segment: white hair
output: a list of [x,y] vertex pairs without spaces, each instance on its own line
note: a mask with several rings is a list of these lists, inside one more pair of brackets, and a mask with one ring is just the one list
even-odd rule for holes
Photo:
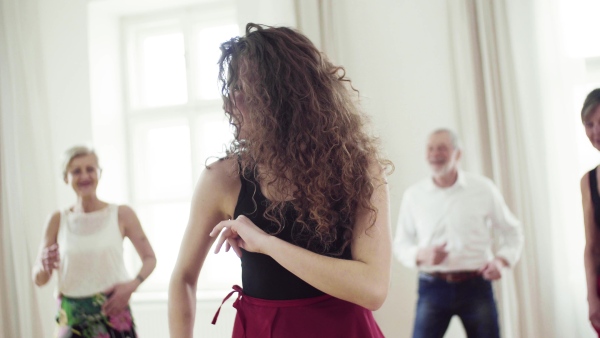
[[461,141],[456,132],[455,133],[452,129],[446,128],[441,128],[434,130],[430,135],[438,134],[441,133],[445,133],[450,137],[451,143],[454,149],[458,150],[462,150],[462,145]]
[[78,145],[70,148],[65,151],[63,155],[62,168],[63,179],[67,177],[68,168],[72,161],[76,158],[81,156],[90,155],[95,155],[97,163],[98,161],[98,157],[96,153],[93,148],[86,146],[82,145]]

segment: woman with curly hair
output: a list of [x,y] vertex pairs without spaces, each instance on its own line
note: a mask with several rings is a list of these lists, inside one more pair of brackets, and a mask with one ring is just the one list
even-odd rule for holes
[[218,236],[217,253],[224,243],[227,251],[232,248],[241,259],[243,288],[233,287],[239,293],[234,305],[237,311],[232,337],[384,337],[371,313],[385,301],[390,280],[391,245],[388,191],[385,172],[392,164],[381,157],[375,139],[365,131],[366,118],[355,103],[357,96],[342,68],[334,65],[302,34],[285,27],[266,27],[250,23],[246,28],[246,35],[223,43],[219,79],[221,84],[225,111],[235,129],[235,138],[227,157],[208,166],[200,177],[192,203],[190,218],[170,284],[169,297],[169,317],[171,337],[192,337],[197,279],[210,247]]

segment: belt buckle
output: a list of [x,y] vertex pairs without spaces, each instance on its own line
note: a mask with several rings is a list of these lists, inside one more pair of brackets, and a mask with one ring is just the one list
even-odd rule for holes
[[446,276],[446,281],[452,283],[459,282],[461,279],[459,275],[454,273],[448,273]]

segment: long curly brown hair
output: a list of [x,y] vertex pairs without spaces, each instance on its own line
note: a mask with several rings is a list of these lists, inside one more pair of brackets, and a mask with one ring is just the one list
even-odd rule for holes
[[[326,252],[343,235],[343,246],[332,255],[340,255],[351,241],[358,207],[371,211],[371,226],[378,212],[370,200],[376,186],[386,183],[376,178],[370,167],[376,162],[382,169],[394,167],[391,162],[381,157],[377,140],[366,132],[367,119],[357,105],[358,92],[353,88],[342,67],[333,65],[313,44],[307,37],[292,29],[284,27],[272,27],[248,23],[245,36],[231,39],[221,45],[220,71],[219,78],[226,113],[235,131],[235,138],[230,147],[229,155],[240,159],[242,173],[252,170],[261,184],[271,186],[284,197],[270,201],[264,216],[282,228],[281,220],[287,203],[291,203],[297,213],[296,226],[300,224],[300,233],[316,251]],[[236,107],[242,103],[247,113],[242,115]],[[237,90],[243,93],[243,103],[239,102]]]

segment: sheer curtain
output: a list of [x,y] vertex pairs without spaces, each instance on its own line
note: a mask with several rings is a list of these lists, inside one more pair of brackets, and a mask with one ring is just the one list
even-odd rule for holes
[[[503,337],[552,337],[551,325],[543,325],[543,319],[548,319],[553,305],[547,295],[552,294],[552,268],[547,258],[552,258],[549,238],[547,210],[549,205],[545,183],[547,178],[542,166],[544,159],[543,131],[534,124],[543,117],[540,111],[531,108],[525,97],[529,92],[519,80],[536,74],[519,74],[528,63],[526,53],[535,54],[533,44],[529,50],[514,49],[516,36],[509,25],[507,1],[470,0],[448,1],[450,20],[450,32],[453,46],[456,94],[460,116],[460,131],[470,149],[465,154],[465,164],[467,169],[479,172],[493,179],[500,188],[510,208],[522,220],[525,239],[525,244],[521,260],[516,267],[496,284],[496,296],[499,306]],[[511,17],[511,24],[518,19]]]
[[38,244],[40,224],[44,222],[44,201],[52,201],[53,179],[48,177],[53,172],[47,150],[48,142],[47,119],[44,109],[44,96],[41,84],[40,34],[38,23],[38,2],[34,0],[2,0],[0,4],[0,205],[0,266],[2,273],[0,277],[0,337],[46,337],[40,320],[38,296],[31,279],[31,270]]
[[326,54],[329,59],[336,63],[338,60],[338,48],[335,37],[335,28],[333,16],[333,1],[329,0],[295,0],[295,8],[297,27],[304,34],[311,39],[317,48]]

